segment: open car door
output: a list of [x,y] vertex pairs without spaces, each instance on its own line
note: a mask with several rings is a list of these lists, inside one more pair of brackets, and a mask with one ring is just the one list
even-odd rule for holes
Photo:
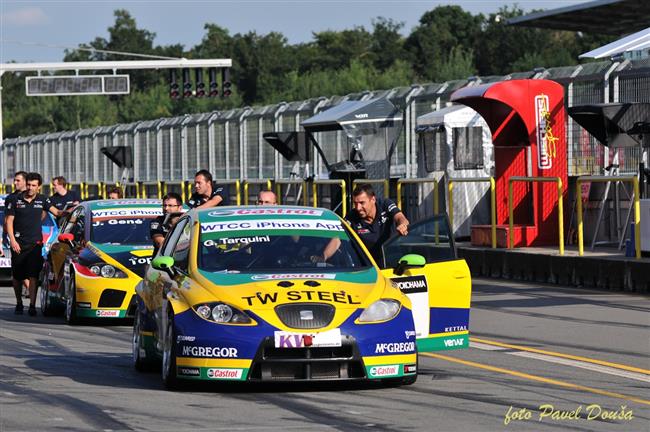
[[383,244],[383,275],[397,285],[412,301],[418,351],[432,351],[469,348],[469,323],[471,292],[471,277],[469,269],[464,259],[458,259],[453,238],[450,234],[448,218],[443,214],[410,225],[408,236],[395,235]]

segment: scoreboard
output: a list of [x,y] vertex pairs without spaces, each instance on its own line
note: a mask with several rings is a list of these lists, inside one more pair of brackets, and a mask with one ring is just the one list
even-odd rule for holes
[[71,76],[36,76],[26,77],[26,96],[59,96],[82,95],[112,95],[129,94],[130,88],[129,75],[75,75]]

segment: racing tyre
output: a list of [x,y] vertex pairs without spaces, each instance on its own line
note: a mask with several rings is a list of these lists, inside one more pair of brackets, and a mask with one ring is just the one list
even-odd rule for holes
[[53,314],[52,311],[53,308],[50,302],[49,289],[49,267],[46,263],[41,272],[40,277],[39,283],[40,287],[40,306],[41,312],[43,316],[49,316]]
[[176,357],[176,339],[174,321],[174,313],[170,306],[169,315],[164,333],[162,367],[162,377],[163,383],[168,390],[177,390],[180,386],[179,380],[177,376]]
[[152,368],[152,362],[148,361],[146,355],[146,351],[144,347],[144,342],[142,338],[142,320],[140,312],[137,309],[135,315],[133,322],[132,352],[132,358],[135,369],[140,372],[150,371]]
[[68,289],[66,293],[66,300],[65,317],[66,321],[69,325],[73,325],[78,323],[78,318],[76,312],[76,291],[75,276],[73,271],[71,271],[70,276],[70,280]]

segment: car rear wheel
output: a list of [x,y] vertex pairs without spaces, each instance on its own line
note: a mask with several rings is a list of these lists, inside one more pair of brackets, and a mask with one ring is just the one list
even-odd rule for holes
[[65,316],[66,322],[70,325],[78,324],[78,320],[76,310],[76,291],[75,276],[73,271],[71,271],[68,289],[66,291],[66,303]]
[[179,388],[179,381],[176,372],[177,372],[176,361],[176,339],[174,321],[174,314],[170,307],[169,317],[168,317],[164,334],[162,368],[162,377],[165,387],[170,390],[174,390]]
[[144,372],[152,370],[152,362],[147,359],[146,351],[144,346],[144,342],[142,336],[142,320],[140,312],[136,309],[133,325],[132,350],[132,358],[134,366],[137,371]]

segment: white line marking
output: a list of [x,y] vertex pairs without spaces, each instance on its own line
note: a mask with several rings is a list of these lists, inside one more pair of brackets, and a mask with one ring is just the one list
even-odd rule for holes
[[[591,363],[557,357],[524,351],[507,352],[508,354],[540,360],[553,363],[576,367],[588,370],[617,376],[650,383],[650,376],[643,374],[622,370],[615,368],[593,364]],[[490,351],[505,351],[510,349],[476,342],[470,342],[470,347]]]

